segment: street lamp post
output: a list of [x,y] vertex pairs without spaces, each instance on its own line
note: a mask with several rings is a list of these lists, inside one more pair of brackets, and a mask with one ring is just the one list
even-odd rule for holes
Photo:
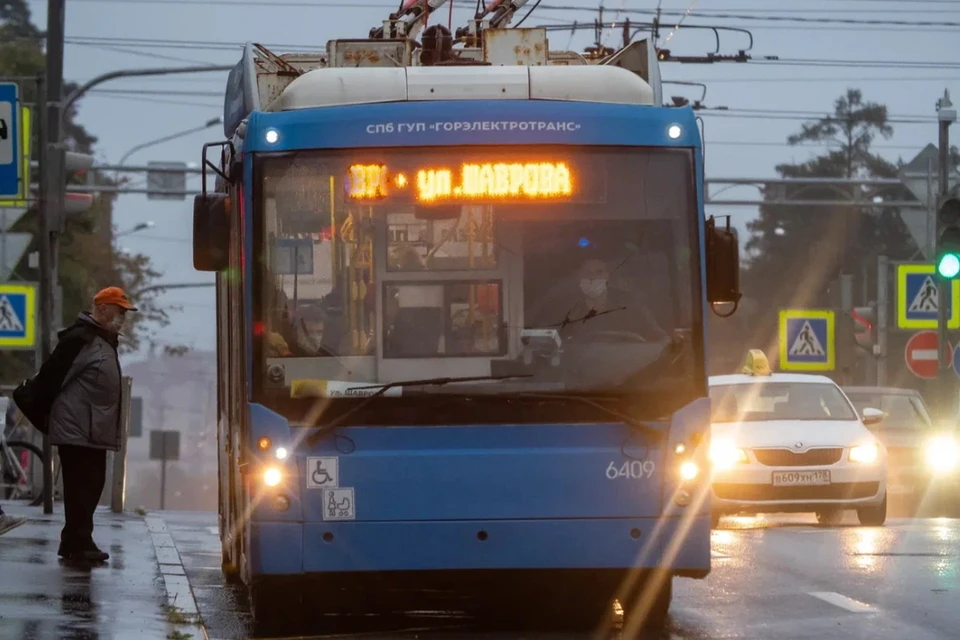
[[168,141],[206,130],[209,128],[223,123],[222,117],[217,117],[209,120],[201,126],[196,127],[175,133],[153,140],[137,145],[128,150],[121,158],[118,165],[122,166],[130,156],[137,152],[146,148],[158,145]]
[[[128,150],[120,159],[118,166],[123,166],[129,157],[139,151],[179,138],[206,130],[223,122],[220,116],[208,120],[202,125],[174,133],[136,145]],[[107,246],[112,248],[108,258],[110,262],[110,273],[113,272],[112,250],[114,238],[112,223],[112,209],[108,209],[103,212],[103,218],[101,222],[102,230]],[[115,175],[115,179],[119,179],[119,169]]]

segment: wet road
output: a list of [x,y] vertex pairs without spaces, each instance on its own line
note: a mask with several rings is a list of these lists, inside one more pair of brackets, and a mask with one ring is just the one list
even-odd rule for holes
[[63,522],[62,504],[56,504],[54,514],[45,517],[39,508],[22,507],[4,503],[5,512],[30,518],[26,523],[0,536],[0,640],[156,640],[178,637],[175,626],[171,624],[164,606],[166,596],[159,573],[153,545],[143,519],[134,515],[116,515],[102,509],[96,514],[94,536],[100,547],[112,556],[105,564],[67,563],[56,556]]
[[[826,530],[815,526],[813,516],[729,518],[713,534],[714,570],[705,581],[677,579],[671,615],[671,628],[657,640],[787,640],[868,638],[872,640],[955,640],[960,634],[960,519],[890,520],[885,528],[860,528],[851,516],[850,525]],[[219,567],[219,546],[213,514],[163,513],[168,530],[173,536],[211,640],[253,637],[243,592],[222,582]],[[585,637],[579,634],[481,632],[454,620],[424,620],[380,623],[381,631],[359,635],[324,635],[316,637],[487,639],[523,638],[528,640]]]

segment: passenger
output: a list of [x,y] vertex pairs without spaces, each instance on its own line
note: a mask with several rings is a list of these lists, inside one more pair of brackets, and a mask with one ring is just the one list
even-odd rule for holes
[[121,442],[121,388],[122,374],[118,356],[118,340],[128,312],[137,310],[123,290],[117,287],[108,287],[95,294],[92,313],[82,312],[71,326],[59,332],[57,347],[37,375],[37,380],[47,391],[45,397],[54,398],[50,404],[48,424],[50,442],[57,447],[62,466],[65,519],[58,555],[72,560],[105,561],[110,556],[98,548],[92,537],[94,527],[93,516],[106,482],[106,450],[119,451]]
[[306,356],[328,355],[328,348],[324,343],[324,312],[317,306],[303,306],[298,311],[298,317],[296,325],[297,347]]

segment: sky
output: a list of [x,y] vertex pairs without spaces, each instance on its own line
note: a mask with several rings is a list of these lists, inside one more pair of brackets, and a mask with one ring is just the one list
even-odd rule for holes
[[[604,23],[620,20],[647,21],[658,4],[665,13],[660,45],[678,55],[704,55],[717,49],[713,33],[692,25],[715,25],[749,30],[753,40],[751,63],[665,64],[660,67],[663,79],[707,84],[704,106],[729,112],[704,110],[707,178],[773,177],[777,163],[805,161],[819,150],[815,146],[791,147],[784,141],[806,121],[832,110],[833,101],[849,87],[861,88],[865,99],[885,104],[894,122],[894,137],[877,142],[876,149],[892,161],[910,159],[937,136],[935,103],[947,87],[960,105],[960,1],[954,0],[645,0],[605,0]],[[237,63],[245,41],[260,42],[275,52],[324,50],[329,39],[364,37],[396,8],[397,1],[373,0],[66,0],[65,79],[81,83],[108,71],[144,67]],[[114,80],[80,100],[78,120],[97,138],[98,163],[114,164],[136,145],[198,127],[221,115],[226,72],[162,78]],[[120,195],[113,210],[118,234],[147,221],[155,226],[117,239],[121,247],[150,256],[164,283],[212,282],[212,275],[193,271],[191,249],[192,201],[151,201],[141,194]],[[167,291],[160,303],[183,307],[171,313],[171,325],[159,330],[158,342],[212,350],[216,342],[213,288]],[[139,151],[127,160],[127,165],[143,165],[150,161],[200,162],[201,144],[221,140],[223,128],[215,127]],[[523,26],[589,23],[598,17],[597,4],[584,0],[546,0]],[[581,49],[594,43],[593,30],[550,33],[551,49]],[[721,30],[719,53],[733,54],[750,46],[748,34]],[[756,207],[714,207],[709,213],[732,216],[733,224],[741,229],[756,213]],[[454,0],[453,26],[465,24],[475,4],[472,0]],[[666,84],[664,94],[700,99],[700,88]],[[46,29],[46,0],[28,0],[37,26]],[[756,189],[741,187],[724,192],[723,198],[757,199]],[[605,29],[603,44],[617,46],[620,30]],[[134,181],[143,186],[146,177],[139,173]],[[930,22],[936,25],[888,24]],[[198,188],[198,176],[187,183]]]

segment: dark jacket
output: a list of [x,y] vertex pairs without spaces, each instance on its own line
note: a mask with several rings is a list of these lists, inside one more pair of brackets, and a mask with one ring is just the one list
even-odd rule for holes
[[55,397],[50,408],[47,422],[51,445],[71,445],[118,451],[121,443],[121,403],[122,375],[117,351],[118,339],[116,335],[103,328],[87,313],[81,313],[73,325],[59,332],[57,346],[38,374],[38,381],[44,388],[44,397]]

